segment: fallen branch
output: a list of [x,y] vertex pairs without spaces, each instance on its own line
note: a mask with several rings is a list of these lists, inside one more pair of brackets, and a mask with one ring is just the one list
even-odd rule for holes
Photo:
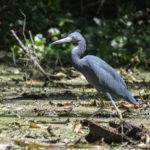
[[[27,58],[29,58],[30,61],[33,62],[34,66],[35,64],[35,68],[36,66],[38,70],[49,80],[51,79],[49,77],[44,70],[39,64],[37,60],[36,56],[34,56],[31,54],[29,49],[27,48],[26,48],[17,35],[14,30],[11,30],[12,35],[13,35],[18,42],[18,43],[22,49],[25,54],[26,54]],[[33,44],[32,46],[34,47]]]
[[118,143],[127,142],[130,144],[134,145],[138,143],[148,144],[150,141],[150,130],[143,126],[143,127],[136,126],[132,124],[128,121],[124,121],[119,123],[120,124],[113,122],[109,122],[109,125],[111,126],[107,126],[107,127],[97,123],[97,122],[92,121],[88,120],[84,120],[82,123],[83,126],[88,126],[90,131],[88,135],[84,138],[90,143],[100,143],[105,142],[109,144],[114,143]]
[[84,120],[84,122],[83,123],[88,125],[90,130],[89,134],[84,138],[90,143],[94,143],[100,141],[98,142],[103,142],[103,141],[109,144],[114,143],[129,142],[133,144],[135,143],[129,138],[124,135],[123,135],[120,133],[114,128],[105,127],[94,122],[88,120]]

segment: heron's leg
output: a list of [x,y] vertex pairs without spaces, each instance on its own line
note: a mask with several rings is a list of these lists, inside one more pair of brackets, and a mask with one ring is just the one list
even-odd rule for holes
[[117,112],[120,120],[124,120],[123,119],[122,115],[120,111],[113,100],[110,94],[109,93],[105,93],[107,96],[111,101]]
[[[99,109],[90,116],[85,119],[89,119],[93,117],[97,114],[102,111],[104,107],[104,103],[102,99],[101,102],[101,108]],[[99,91],[97,94],[98,98],[100,95]]]

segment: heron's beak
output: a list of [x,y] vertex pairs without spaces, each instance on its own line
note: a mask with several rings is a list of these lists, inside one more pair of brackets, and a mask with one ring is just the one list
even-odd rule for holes
[[63,43],[67,43],[72,41],[72,38],[70,37],[66,37],[66,38],[52,42],[51,45],[59,44]]

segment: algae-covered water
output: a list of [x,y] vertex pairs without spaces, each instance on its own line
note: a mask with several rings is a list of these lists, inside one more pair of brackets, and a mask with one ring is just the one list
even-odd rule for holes
[[[89,116],[101,106],[100,98],[104,100],[104,110],[101,114],[97,114],[93,119],[105,126],[107,126],[110,121],[119,121],[117,114],[110,102],[102,95],[98,98],[96,94],[96,90],[89,85],[88,84],[83,76],[72,68],[59,68],[56,72],[55,70],[50,82],[45,83],[44,78],[38,73],[29,78],[26,72],[22,71],[19,68],[9,67],[2,65],[0,67],[1,72],[0,75],[0,138],[0,149],[72,149],[108,149],[117,148],[107,144],[97,145],[89,144],[85,139],[85,137],[89,131],[88,127],[83,127],[80,121]],[[120,101],[115,101],[122,112],[124,119],[129,120],[134,124],[138,126],[142,124],[147,128],[150,128],[150,72],[139,70],[135,70],[133,74],[129,74],[124,69],[118,70],[126,82],[130,91],[139,102],[139,108],[129,107],[129,103],[121,99]],[[122,144],[117,147],[121,149]],[[130,147],[124,147],[124,149],[128,149]],[[128,104],[125,107],[124,104]]]

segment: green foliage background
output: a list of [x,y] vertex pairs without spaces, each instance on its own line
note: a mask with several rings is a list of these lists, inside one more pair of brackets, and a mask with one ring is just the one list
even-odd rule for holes
[[[25,13],[27,18],[26,23],[26,34],[28,39],[28,30],[31,30],[35,40],[35,44],[37,51],[39,57],[43,63],[60,65],[58,64],[62,63],[68,65],[70,64],[70,51],[73,46],[72,44],[65,44],[58,46],[52,48],[49,44],[54,40],[60,38],[64,37],[68,34],[74,31],[78,30],[83,34],[87,41],[87,49],[86,53],[96,55],[100,57],[108,62],[114,66],[119,64],[124,65],[128,63],[132,57],[138,56],[143,64],[146,62],[150,64],[150,0],[125,0],[112,0],[114,1],[106,0],[79,0],[81,1],[73,0],[23,0],[25,1],[17,0],[1,0],[0,11],[0,50],[4,50],[9,52],[12,50],[14,51],[17,58],[22,56],[21,50],[17,43],[10,33],[10,29],[14,29],[22,40],[25,42],[22,34],[22,30],[23,22],[24,18],[20,12],[21,9]],[[32,44],[29,40],[25,44],[29,46]]]

